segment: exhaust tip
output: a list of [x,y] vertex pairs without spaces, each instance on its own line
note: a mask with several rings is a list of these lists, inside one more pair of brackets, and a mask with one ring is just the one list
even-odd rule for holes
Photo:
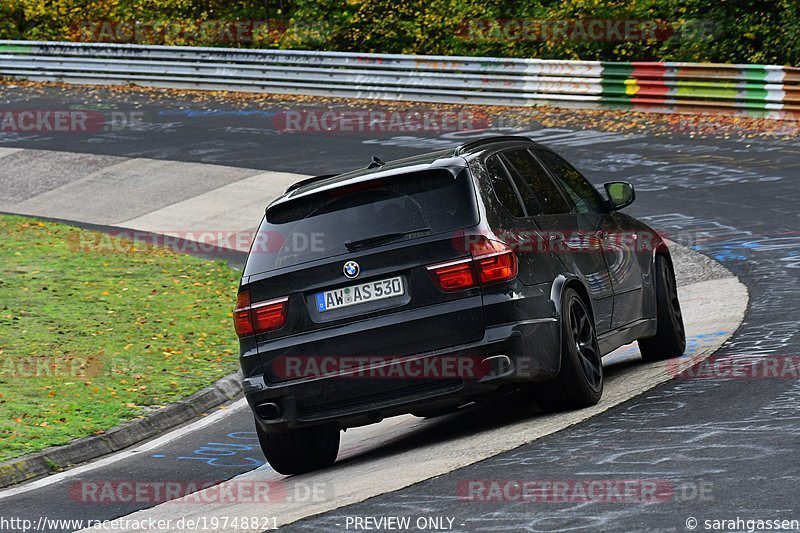
[[282,408],[278,403],[274,402],[263,402],[265,403],[258,404],[255,409],[256,415],[260,418],[264,420],[275,420],[279,419],[282,415]]
[[502,376],[514,370],[511,359],[506,355],[501,355],[488,356],[481,361],[480,366],[484,374],[485,378],[494,378]]

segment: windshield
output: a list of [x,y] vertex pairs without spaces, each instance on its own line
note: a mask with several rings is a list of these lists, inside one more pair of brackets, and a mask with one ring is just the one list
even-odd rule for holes
[[455,178],[449,170],[438,169],[407,174],[331,191],[309,198],[303,198],[269,209],[259,228],[249,255],[244,274],[249,275],[347,253],[349,244],[366,241],[363,247],[368,247],[374,237],[374,247],[399,240],[410,240],[423,236],[473,226],[478,222],[477,208],[470,176],[465,169]]

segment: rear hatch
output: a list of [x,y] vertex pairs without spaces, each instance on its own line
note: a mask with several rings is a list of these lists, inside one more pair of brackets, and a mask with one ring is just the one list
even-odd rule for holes
[[242,289],[248,289],[253,304],[287,298],[285,324],[278,329],[255,335],[260,358],[268,380],[275,382],[308,377],[308,366],[300,376],[287,370],[285,359],[377,356],[400,357],[461,345],[483,339],[484,321],[479,287],[453,292],[441,291],[428,272],[427,266],[470,257],[463,243],[463,229],[477,225],[479,218],[473,185],[467,170],[436,169],[397,175],[333,189],[269,207],[246,264]]

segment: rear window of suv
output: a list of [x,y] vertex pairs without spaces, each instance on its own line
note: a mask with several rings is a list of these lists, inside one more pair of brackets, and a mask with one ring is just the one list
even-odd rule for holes
[[470,175],[465,168],[455,179],[449,170],[437,169],[395,176],[327,191],[268,209],[256,236],[245,267],[244,275],[250,275],[347,253],[346,243],[394,233],[407,234],[396,240],[411,239],[473,226],[478,223],[477,205]]

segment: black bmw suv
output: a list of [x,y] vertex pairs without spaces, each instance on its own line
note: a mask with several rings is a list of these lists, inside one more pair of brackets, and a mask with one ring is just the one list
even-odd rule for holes
[[456,148],[385,163],[374,157],[369,167],[343,174],[314,177],[294,184],[268,206],[243,272],[234,316],[246,397],[255,415],[256,428],[267,460],[279,473],[294,474],[332,465],[338,453],[340,430],[407,413],[423,416],[453,409],[507,387],[529,387],[545,410],[577,409],[599,402],[603,389],[602,355],[638,339],[642,356],[649,361],[683,354],[685,337],[671,259],[665,241],[645,224],[618,211],[635,200],[631,185],[621,182],[606,183],[604,198],[575,168],[549,149],[523,137],[489,137]]

